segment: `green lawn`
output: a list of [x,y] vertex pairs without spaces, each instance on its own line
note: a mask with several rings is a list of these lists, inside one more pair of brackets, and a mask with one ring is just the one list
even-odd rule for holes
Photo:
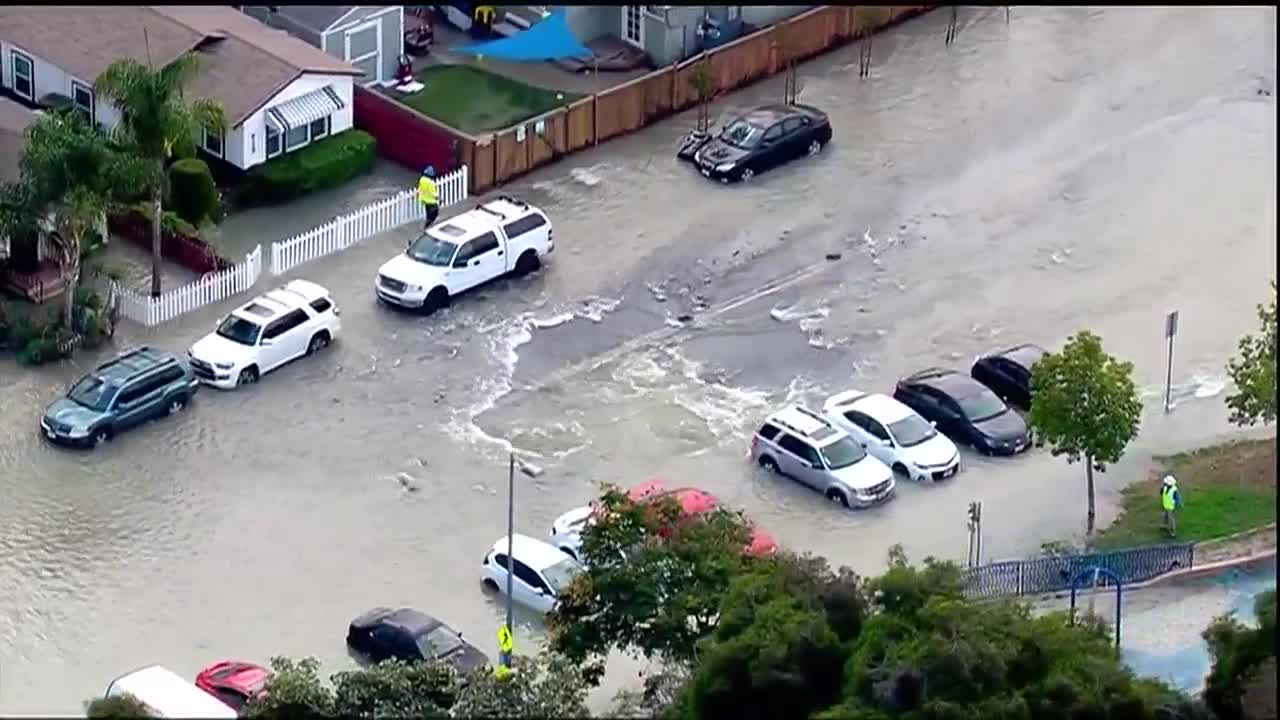
[[1161,459],[1162,468],[1149,479],[1135,484],[1124,491],[1122,515],[1091,544],[1102,549],[1140,546],[1171,541],[1161,528],[1162,517],[1159,499],[1159,488],[1163,474],[1172,473],[1177,479],[1184,503],[1177,516],[1177,541],[1202,541],[1234,534],[1276,521],[1276,437],[1263,440],[1248,440],[1213,446]]
[[502,129],[516,124],[523,120],[574,102],[582,96],[530,86],[500,75],[466,65],[439,65],[425,68],[416,74],[416,79],[425,86],[420,92],[399,98],[402,102],[425,114],[461,131],[471,134]]

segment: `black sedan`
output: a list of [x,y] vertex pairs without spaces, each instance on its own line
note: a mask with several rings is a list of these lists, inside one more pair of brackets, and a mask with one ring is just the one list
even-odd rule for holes
[[722,182],[750,180],[753,176],[797,157],[817,154],[832,139],[832,129],[826,113],[807,105],[793,104],[774,104],[757,108],[737,118],[724,127],[717,136],[707,139],[694,149],[687,145],[681,152],[682,157],[692,160],[703,175]]
[[452,665],[461,673],[486,665],[490,661],[483,652],[463,640],[461,634],[434,618],[422,612],[408,608],[392,609],[378,606],[353,620],[349,627],[347,643],[350,648],[375,663],[392,658],[408,662],[418,662],[428,660],[441,660]]
[[1028,428],[1022,417],[1010,410],[1008,406],[987,387],[967,376],[951,370],[931,368],[916,373],[899,381],[894,392],[894,397],[934,424],[937,429],[954,441],[970,444],[983,454],[1012,455],[1026,450],[1031,444]]
[[1005,350],[976,358],[971,370],[971,376],[989,388],[1007,402],[1024,410],[1030,410],[1032,395],[1030,383],[1031,371],[1033,367],[1048,351],[1033,344],[1023,344]]

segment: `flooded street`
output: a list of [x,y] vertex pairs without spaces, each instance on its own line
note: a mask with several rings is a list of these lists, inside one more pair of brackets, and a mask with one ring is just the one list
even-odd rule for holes
[[[0,364],[0,715],[75,712],[117,674],[156,661],[188,676],[217,659],[315,655],[332,671],[351,665],[342,639],[349,619],[375,605],[411,605],[442,618],[491,654],[502,605],[479,587],[480,560],[504,530],[507,442],[546,471],[517,481],[516,529],[544,537],[554,516],[591,498],[599,481],[632,484],[654,475],[713,491],[792,547],[873,573],[897,541],[912,555],[964,559],[966,504],[983,500],[986,557],[1022,556],[1084,529],[1083,472],[1043,451],[997,461],[966,454],[963,473],[942,487],[900,486],[895,501],[868,512],[841,512],[818,495],[753,469],[744,459],[751,432],[768,409],[854,387],[890,392],[897,377],[933,364],[966,370],[975,354],[1025,341],[1056,348],[1077,329],[1095,330],[1111,353],[1133,361],[1149,412],[1126,460],[1099,477],[1099,523],[1113,518],[1116,493],[1158,454],[1213,440],[1227,432],[1223,365],[1254,320],[1275,268],[1275,9],[1106,9],[1018,7],[1006,26],[1003,11],[967,8],[956,46],[944,49],[945,12],[919,18],[875,39],[873,79],[859,81],[855,46],[803,65],[801,99],[830,113],[836,140],[820,154],[730,188],[709,183],[673,158],[676,143],[693,124],[693,112],[569,158],[502,190],[543,206],[555,222],[556,255],[540,274],[487,287],[433,317],[420,318],[376,306],[371,282],[379,264],[403,247],[411,229],[375,238],[294,272],[329,287],[342,308],[344,336],[331,348],[232,394],[204,389],[184,415],[136,429],[93,454],[52,448],[37,433],[38,412],[96,358],[35,370]],[[148,332],[126,324],[115,340],[185,349],[234,304],[226,302]],[[1174,365],[1176,411],[1163,413],[1165,312],[1182,313]],[[783,96],[780,77],[724,98],[713,118]],[[538,621],[518,614],[517,651],[542,638]],[[610,689],[632,682],[633,672],[608,677]]]

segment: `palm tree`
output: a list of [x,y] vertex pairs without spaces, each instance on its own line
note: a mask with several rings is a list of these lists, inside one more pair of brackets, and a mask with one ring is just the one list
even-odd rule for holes
[[130,188],[138,187],[144,175],[144,166],[138,160],[113,151],[78,113],[64,112],[41,117],[28,128],[21,159],[24,210],[47,234],[57,250],[64,284],[64,325],[72,331],[75,293],[80,274],[80,261],[83,241],[88,231],[105,226],[105,215],[114,202],[123,198]]
[[166,180],[165,165],[175,145],[189,144],[203,128],[222,133],[227,125],[220,104],[208,99],[187,100],[183,95],[183,88],[199,71],[199,57],[188,53],[157,70],[129,58],[114,61],[95,81],[95,91],[120,109],[122,120],[114,130],[117,141],[150,163],[147,183],[152,205],[152,296],[158,296],[161,291],[160,267],[164,188]]

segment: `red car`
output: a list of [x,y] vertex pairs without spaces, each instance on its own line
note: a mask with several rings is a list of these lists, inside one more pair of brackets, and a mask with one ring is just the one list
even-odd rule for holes
[[[675,500],[680,507],[682,518],[694,518],[717,509],[720,505],[718,498],[710,493],[696,488],[686,487],[667,490],[662,480],[653,479],[633,488],[628,491],[629,499],[637,503],[651,502],[663,498],[669,497]],[[750,543],[743,551],[749,556],[760,557],[772,555],[777,552],[778,546],[774,538],[764,530],[752,526]]]
[[270,670],[252,663],[237,661],[222,661],[208,666],[199,672],[195,680],[196,686],[220,700],[238,712],[242,711],[248,702],[264,690],[271,674]]

